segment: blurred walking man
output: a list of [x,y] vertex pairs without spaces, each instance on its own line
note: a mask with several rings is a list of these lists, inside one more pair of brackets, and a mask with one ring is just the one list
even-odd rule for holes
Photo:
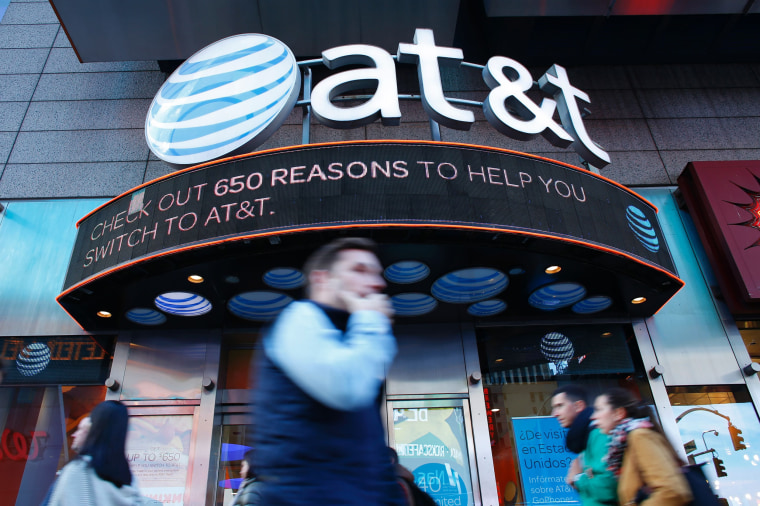
[[380,395],[385,373],[396,353],[396,343],[391,331],[392,308],[389,299],[380,292],[386,287],[374,243],[366,239],[348,238],[334,241],[317,250],[306,263],[304,271],[308,279],[307,300],[291,303],[282,313],[265,337],[254,401],[254,467],[261,483],[261,505],[309,505],[318,504],[403,505],[404,500],[389,459],[379,409]]
[[566,446],[571,452],[580,454],[570,463],[565,482],[578,490],[583,506],[617,506],[617,480],[612,472],[608,470],[605,460],[609,443],[609,437],[593,426],[591,418],[594,409],[587,405],[587,393],[582,387],[570,384],[559,387],[552,395],[552,414],[566,431]]

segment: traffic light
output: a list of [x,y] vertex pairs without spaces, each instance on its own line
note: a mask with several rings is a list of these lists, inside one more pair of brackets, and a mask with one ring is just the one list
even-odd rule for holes
[[727,476],[727,473],[724,464],[722,460],[716,457],[713,457],[713,461],[717,476],[718,477],[723,477]]
[[743,450],[747,448],[741,435],[742,431],[735,426],[730,423],[728,427],[733,444],[735,450]]

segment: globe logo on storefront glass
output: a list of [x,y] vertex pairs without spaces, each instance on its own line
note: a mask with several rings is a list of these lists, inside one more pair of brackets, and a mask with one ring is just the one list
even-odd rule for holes
[[16,364],[18,372],[27,377],[34,376],[44,371],[50,362],[51,356],[50,348],[45,343],[33,343],[26,346],[18,355],[16,360]]
[[301,81],[298,65],[291,50],[277,39],[261,34],[244,34],[226,38],[209,45],[189,58],[173,73],[156,94],[146,118],[145,132],[147,143],[155,155],[170,164],[189,165],[203,162],[227,155],[249,151],[264,142],[282,123],[290,113],[298,97]]

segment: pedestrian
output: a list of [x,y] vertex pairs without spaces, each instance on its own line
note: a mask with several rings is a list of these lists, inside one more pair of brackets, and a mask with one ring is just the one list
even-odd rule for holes
[[97,405],[90,414],[91,426],[79,453],[81,457],[69,462],[62,470],[53,487],[48,506],[130,506],[142,504],[142,499],[137,489],[131,486],[133,479],[126,457],[125,448],[128,420],[127,408],[119,401],[104,401]]
[[573,384],[566,384],[553,391],[551,403],[552,409],[551,413],[558,421],[562,427],[568,429],[566,436],[566,446],[572,452],[578,454],[584,450],[591,430],[591,416],[594,410],[588,404],[588,398],[586,390],[581,386]]
[[613,473],[609,471],[603,459],[606,457],[610,437],[593,426],[591,419],[593,409],[587,406],[587,393],[581,386],[569,384],[556,389],[552,397],[552,414],[558,421],[562,427],[568,429],[566,437],[566,445],[573,453],[579,453],[578,457],[573,460],[568,468],[566,482],[577,490],[584,506],[617,505],[617,481]]
[[652,416],[649,408],[638,400],[631,392],[621,388],[611,388],[596,398],[592,417],[601,431],[611,436],[610,446],[605,460],[608,468],[618,479],[617,491],[620,504],[625,505],[640,504],[646,506],[679,506],[689,504],[693,498],[688,484],[681,471],[678,457]]
[[253,468],[253,460],[254,450],[249,450],[245,452],[241,465],[240,475],[243,480],[239,488],[232,506],[255,506],[261,504],[259,492],[260,483],[256,478]]
[[396,353],[396,342],[391,330],[392,308],[388,297],[381,293],[385,285],[374,242],[359,238],[342,238],[320,248],[305,262],[304,271],[307,278],[307,299],[295,302],[286,307],[265,336],[258,366],[258,380],[253,399],[255,467],[260,483],[262,505],[303,505],[322,504],[403,505],[404,501],[389,458],[379,409],[384,376]]
[[390,457],[396,476],[397,481],[403,492],[407,506],[438,506],[433,498],[417,486],[413,474],[407,468],[400,464],[397,452],[392,447],[388,447]]
[[79,453],[83,446],[89,432],[90,428],[92,424],[90,416],[85,416],[79,421],[77,428],[72,435],[71,449],[76,452]]

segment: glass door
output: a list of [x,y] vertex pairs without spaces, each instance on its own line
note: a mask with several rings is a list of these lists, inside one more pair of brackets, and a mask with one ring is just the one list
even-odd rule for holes
[[397,451],[400,464],[408,469],[414,476],[416,484],[439,504],[451,506],[470,506],[481,505],[473,442],[469,403],[467,399],[388,400],[389,445]]

